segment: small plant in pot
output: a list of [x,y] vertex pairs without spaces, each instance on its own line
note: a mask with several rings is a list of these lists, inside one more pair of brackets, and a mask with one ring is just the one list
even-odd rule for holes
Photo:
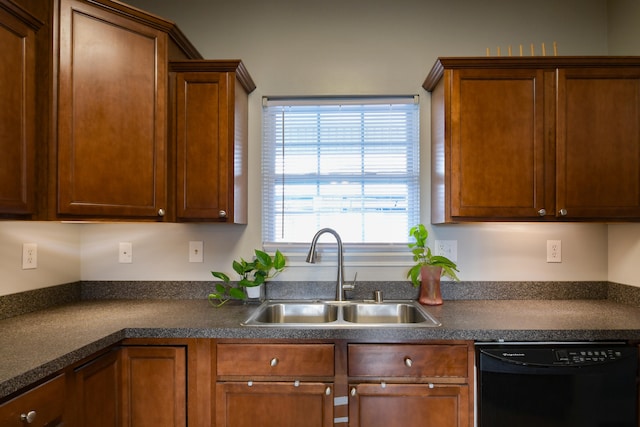
[[255,256],[253,261],[247,261],[242,258],[233,261],[232,268],[240,277],[237,285],[232,283],[228,275],[222,272],[212,271],[212,275],[222,281],[215,284],[215,291],[208,295],[208,299],[211,304],[217,307],[221,306],[231,299],[238,299],[245,300],[249,297],[247,290],[261,286],[269,279],[273,278],[286,268],[286,260],[283,254],[277,249],[273,256],[261,250],[254,249]]
[[459,271],[456,264],[446,257],[439,255],[433,255],[432,251],[427,245],[428,232],[426,228],[423,224],[418,224],[410,229],[409,233],[416,241],[407,245],[411,250],[415,264],[409,271],[407,275],[415,287],[420,287],[419,302],[425,305],[441,305],[443,302],[440,289],[440,277],[447,276],[459,282],[456,272]]

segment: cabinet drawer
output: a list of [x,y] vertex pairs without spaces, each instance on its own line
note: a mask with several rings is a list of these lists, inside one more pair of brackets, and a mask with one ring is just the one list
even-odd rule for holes
[[286,376],[290,377],[317,376],[334,376],[334,344],[237,344],[217,344],[217,376]]
[[365,344],[350,344],[348,348],[348,366],[349,376],[362,377],[468,377],[468,347],[463,345],[418,345],[406,344],[391,345]]
[[24,393],[4,404],[0,405],[0,426],[5,427],[22,427],[28,425],[27,421],[22,421],[20,417],[24,414],[25,416],[31,412],[35,418],[32,425],[41,426],[47,426],[62,425],[63,419],[65,396],[65,378],[63,374],[53,379]]

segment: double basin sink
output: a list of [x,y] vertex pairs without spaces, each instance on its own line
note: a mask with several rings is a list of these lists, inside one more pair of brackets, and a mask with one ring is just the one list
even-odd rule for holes
[[284,327],[415,327],[437,327],[442,324],[415,301],[404,301],[390,300],[382,302],[364,301],[284,301],[270,300],[261,304],[252,315],[242,322],[243,326]]

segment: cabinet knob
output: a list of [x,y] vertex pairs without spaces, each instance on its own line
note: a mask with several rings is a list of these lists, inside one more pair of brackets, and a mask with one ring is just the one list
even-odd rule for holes
[[356,388],[354,387],[352,387],[350,391],[350,394],[352,397],[356,395]]
[[270,360],[270,365],[271,367],[275,367],[278,364],[279,360],[275,357]]
[[224,210],[220,210],[219,212],[219,216],[222,218],[226,218],[227,216],[227,212]]
[[566,216],[568,212],[567,211],[565,208],[563,208],[559,210],[559,214],[562,216]]
[[546,209],[542,208],[544,209],[541,209],[538,211],[538,215],[541,216],[545,216],[547,212],[546,213]]
[[331,387],[327,386],[325,390],[325,394],[328,396],[331,395]]
[[165,210],[161,208],[157,211],[158,216],[162,217],[165,216]]
[[29,424],[35,421],[37,415],[36,411],[29,411],[29,412],[25,414],[21,414],[21,421],[25,422]]
[[411,367],[412,367],[413,362],[411,358],[409,357],[405,357],[404,362],[405,365],[410,368]]

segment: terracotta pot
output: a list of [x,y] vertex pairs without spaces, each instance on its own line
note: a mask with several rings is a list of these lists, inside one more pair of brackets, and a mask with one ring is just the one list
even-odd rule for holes
[[430,266],[421,266],[421,283],[419,296],[418,300],[420,304],[434,306],[443,304],[441,293],[440,282],[442,271],[442,267]]

